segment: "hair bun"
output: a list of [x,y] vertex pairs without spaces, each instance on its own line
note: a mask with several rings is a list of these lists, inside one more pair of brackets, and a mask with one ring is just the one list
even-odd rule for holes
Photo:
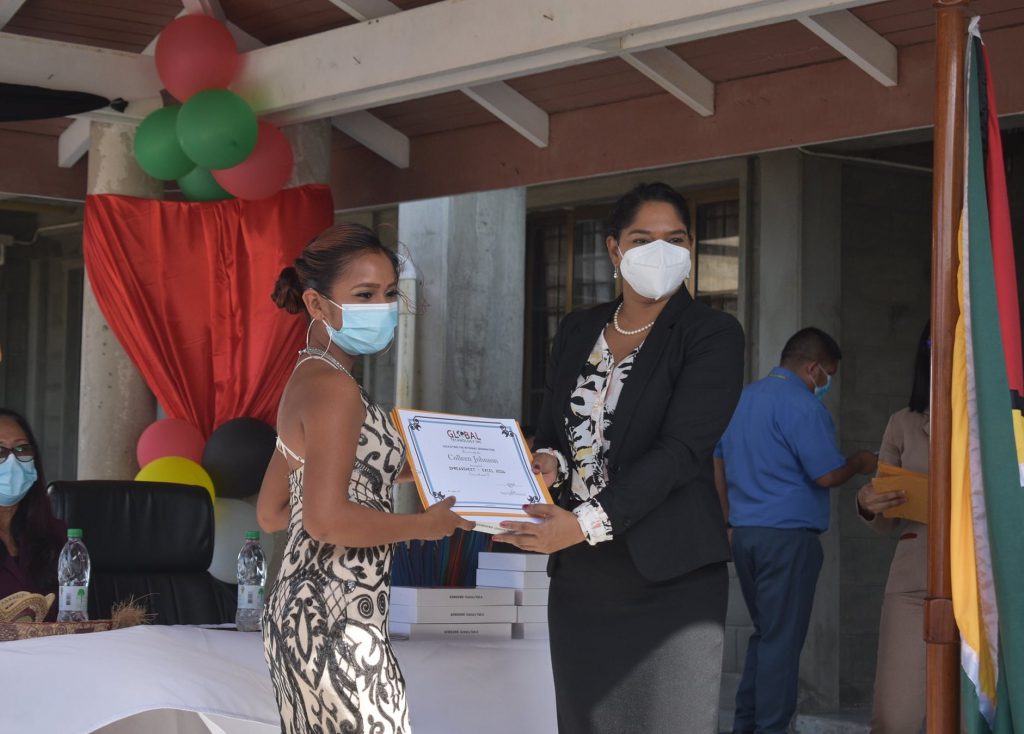
[[277,281],[271,298],[277,306],[293,314],[298,314],[304,310],[304,304],[302,298],[302,286],[295,267],[289,266],[282,270]]

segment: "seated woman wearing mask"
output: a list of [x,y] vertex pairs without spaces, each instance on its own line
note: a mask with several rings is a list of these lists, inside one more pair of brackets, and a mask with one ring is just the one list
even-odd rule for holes
[[[65,541],[66,529],[64,523],[53,516],[45,491],[45,481],[37,443],[25,418],[11,410],[0,408],[0,600],[20,591],[45,594],[57,591],[57,559]],[[56,602],[50,609],[47,621],[56,620],[57,608]]]
[[543,406],[537,426],[534,470],[551,486],[558,505],[528,506],[541,523],[503,522],[509,532],[494,537],[527,550],[551,553],[549,610],[550,642],[559,733],[591,734],[633,732],[711,734],[717,731],[723,640],[728,588],[726,530],[713,479],[712,451],[728,423],[741,392],[745,338],[735,318],[693,301],[684,283],[690,271],[691,229],[686,201],[666,184],[640,185],[617,202],[611,215],[607,247],[611,261],[624,279],[621,299],[566,316],[553,342]]

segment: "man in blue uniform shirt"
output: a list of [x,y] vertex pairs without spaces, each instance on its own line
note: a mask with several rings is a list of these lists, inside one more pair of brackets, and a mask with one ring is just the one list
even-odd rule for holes
[[715,452],[716,483],[731,530],[733,555],[742,593],[754,625],[737,694],[734,733],[776,734],[786,732],[796,707],[800,655],[806,636],[817,580],[823,557],[819,534],[828,528],[830,511],[829,488],[838,487],[857,474],[870,474],[876,469],[877,457],[869,452],[860,452],[847,459],[837,449],[833,420],[820,400],[831,386],[842,355],[838,344],[826,333],[813,327],[796,332],[784,347],[779,365],[766,377],[746,387],[730,423]]

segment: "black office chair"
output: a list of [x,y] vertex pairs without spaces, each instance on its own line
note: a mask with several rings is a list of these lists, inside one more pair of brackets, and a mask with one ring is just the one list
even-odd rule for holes
[[91,619],[109,619],[113,605],[132,597],[143,602],[154,615],[156,624],[214,624],[234,621],[236,606],[236,586],[217,581],[208,571],[214,548],[214,513],[209,494],[201,487],[165,483],[99,480],[95,481],[57,481],[48,486],[48,494],[55,514],[66,522],[69,528],[81,528],[91,561],[91,577],[89,593],[89,615]]

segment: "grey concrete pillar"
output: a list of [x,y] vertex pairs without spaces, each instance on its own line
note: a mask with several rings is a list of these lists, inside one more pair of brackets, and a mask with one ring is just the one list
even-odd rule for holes
[[[399,206],[399,240],[409,249],[419,275],[414,391],[413,404],[422,409],[494,417],[520,417],[522,401],[526,204],[525,189],[516,188],[413,202]],[[419,501],[399,495],[402,509],[416,506]]]
[[[78,479],[131,479],[136,473],[136,443],[142,431],[156,418],[155,398],[103,318],[86,275],[84,286],[78,448]],[[163,184],[147,176],[136,164],[132,151],[134,127],[129,125],[93,122],[91,126],[88,166],[88,193],[93,194],[116,194],[147,198],[162,198]]]
[[[758,363],[756,380],[777,364],[786,339],[802,327],[819,326],[841,342],[841,163],[806,157],[794,150],[761,155],[757,194],[759,203],[757,276],[759,297],[755,312]],[[825,559],[819,579],[809,631],[801,660],[800,711],[834,710],[839,706],[840,571],[839,490],[832,490],[830,531],[821,537]],[[839,429],[839,411],[843,368],[826,402]],[[730,597],[730,611],[736,619],[746,613],[732,608],[743,601],[734,594]]]
[[[841,311],[841,259],[842,169],[839,161],[803,157],[801,268],[800,313],[802,326],[817,326],[833,336],[842,346]],[[840,598],[840,559],[841,537],[839,517],[840,489],[831,489],[830,530],[821,536],[824,555],[823,566],[818,582],[809,630],[801,661],[801,709],[808,711],[837,710],[840,704],[841,657],[837,652],[840,648],[841,615]],[[835,385],[824,401],[841,433],[840,408],[844,368],[840,366]]]

